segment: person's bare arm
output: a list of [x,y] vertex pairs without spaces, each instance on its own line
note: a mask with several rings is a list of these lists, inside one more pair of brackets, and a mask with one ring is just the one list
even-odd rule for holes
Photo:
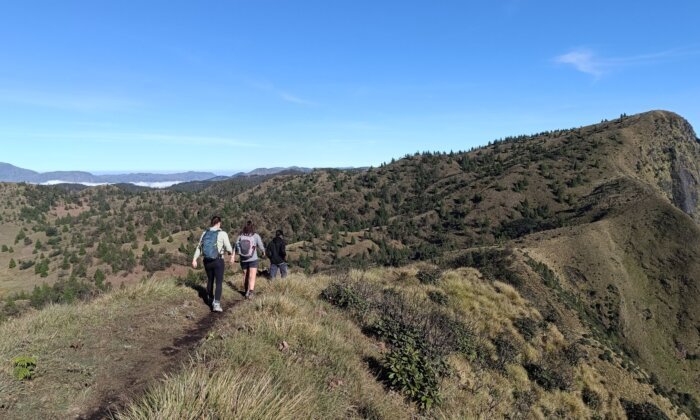
[[201,245],[204,234],[202,234],[198,243],[195,253],[193,257],[192,263],[192,267],[196,269],[198,265],[197,260],[201,254]]

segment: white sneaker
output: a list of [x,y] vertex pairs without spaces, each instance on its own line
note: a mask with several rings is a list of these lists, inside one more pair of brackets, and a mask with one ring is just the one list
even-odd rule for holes
[[221,306],[220,302],[216,301],[214,301],[212,306],[212,310],[215,312],[221,312],[223,311]]

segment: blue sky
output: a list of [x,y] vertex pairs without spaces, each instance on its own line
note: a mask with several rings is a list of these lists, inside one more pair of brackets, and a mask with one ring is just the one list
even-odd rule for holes
[[0,5],[0,160],[35,170],[147,171],[206,170],[222,173],[270,166],[370,166],[420,150],[462,150],[500,137],[582,125],[653,109],[669,109],[682,115],[697,127],[700,122],[700,24],[700,1],[588,1],[584,2],[512,0],[492,1],[366,1],[362,0],[274,1],[1,1]]

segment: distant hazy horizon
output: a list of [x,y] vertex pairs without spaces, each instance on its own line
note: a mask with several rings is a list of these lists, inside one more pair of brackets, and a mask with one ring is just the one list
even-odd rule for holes
[[573,127],[657,109],[673,111],[700,125],[700,25],[700,2],[607,2],[457,1],[427,2],[383,1],[323,2],[304,0],[289,2],[148,2],[129,0],[109,2],[27,0],[3,4],[0,37],[6,41],[0,53],[0,158],[37,171],[84,169],[170,171],[176,169],[229,171],[282,166],[323,167],[374,166],[416,151],[466,150],[499,138]]
[[[138,173],[169,174],[189,172],[210,172],[218,176],[229,176],[241,172],[247,172],[256,168],[254,168],[247,170],[237,170],[233,171],[229,170],[198,170],[196,171],[188,169],[157,170],[140,169],[128,170],[112,170],[108,171],[92,170],[80,170],[85,172],[89,172],[95,175],[117,175]],[[51,171],[41,171],[44,172],[53,172]]]
[[[259,167],[245,168],[233,170],[229,169],[206,169],[198,170],[185,168],[183,169],[163,169],[155,170],[147,169],[113,170],[92,170],[84,168],[57,169],[39,170],[35,168],[21,166],[16,164],[11,161],[4,161],[0,160],[0,163],[6,163],[22,169],[29,170],[41,173],[62,172],[85,172],[94,175],[125,175],[142,173],[155,174],[173,174],[193,172],[204,172],[213,174],[217,176],[231,176],[240,173],[245,173],[260,169],[285,168],[301,168],[301,166],[292,164],[284,166],[274,167]],[[342,167],[348,170],[355,167]],[[317,168],[325,168],[321,166]]]

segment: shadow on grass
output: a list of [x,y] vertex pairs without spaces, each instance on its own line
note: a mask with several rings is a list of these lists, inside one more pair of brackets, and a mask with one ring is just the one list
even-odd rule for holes
[[230,280],[227,280],[223,282],[233,290],[237,292],[242,296],[244,297],[245,295],[245,290],[239,290],[234,283]]
[[380,360],[372,356],[363,358],[363,360],[366,364],[368,369],[372,375],[374,375],[377,380],[382,383],[387,390],[391,389],[391,385],[388,376],[388,372],[382,364]]

